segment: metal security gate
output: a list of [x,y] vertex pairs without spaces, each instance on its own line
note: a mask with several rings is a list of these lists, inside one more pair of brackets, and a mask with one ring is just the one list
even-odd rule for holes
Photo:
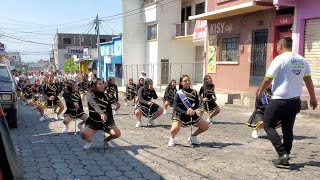
[[306,20],[304,42],[304,57],[305,57],[308,62],[309,60],[311,71],[311,75],[313,82],[316,87],[320,87],[320,19],[309,19],[311,20]]
[[266,65],[267,49],[268,33],[268,29],[264,29],[262,30],[256,30],[252,32],[252,39],[251,58],[250,77],[250,86],[259,86],[266,73]]

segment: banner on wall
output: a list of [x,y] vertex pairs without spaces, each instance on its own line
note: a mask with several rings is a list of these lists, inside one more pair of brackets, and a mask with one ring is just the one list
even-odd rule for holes
[[208,68],[207,73],[216,73],[216,63],[217,55],[216,51],[217,45],[217,35],[212,35],[210,36],[209,37],[209,45],[206,47],[208,48],[207,51],[207,66]]

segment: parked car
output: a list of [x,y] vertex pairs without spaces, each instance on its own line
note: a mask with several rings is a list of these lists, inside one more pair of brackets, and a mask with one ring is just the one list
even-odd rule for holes
[[4,111],[2,110],[1,103],[0,104],[0,180],[12,180],[10,179],[16,180],[20,180],[24,179],[23,176],[23,170],[21,165],[18,159],[14,145],[13,145],[8,125],[5,118]]
[[18,106],[16,89],[16,85],[14,80],[10,72],[8,67],[4,64],[0,64],[0,102],[5,113],[6,114],[6,118],[9,128],[17,128],[17,112]]

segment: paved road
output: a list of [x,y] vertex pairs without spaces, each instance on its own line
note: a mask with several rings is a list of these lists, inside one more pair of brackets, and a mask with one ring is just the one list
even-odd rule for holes
[[[92,148],[84,151],[82,148],[85,143],[78,134],[74,134],[74,128],[70,128],[68,134],[61,134],[63,127],[62,121],[50,121],[38,122],[39,117],[35,110],[31,110],[29,106],[20,105],[19,114],[19,128],[11,131],[17,151],[25,172],[25,179],[82,179],[171,179],[259,179],[316,179],[320,179],[320,142],[319,138],[320,126],[319,120],[300,116],[296,119],[295,138],[292,154],[293,171],[274,168],[270,160],[277,157],[271,144],[266,138],[265,133],[261,133],[262,137],[255,140],[251,138],[251,131],[244,125],[252,111],[223,106],[221,114],[216,117],[215,122],[205,134],[199,136],[203,144],[194,148],[188,147],[187,138],[190,132],[190,128],[183,128],[176,139],[179,144],[172,148],[166,147],[169,139],[171,114],[163,115],[157,122],[157,127],[151,128],[135,128],[136,121],[133,115],[133,106],[122,107],[115,117],[116,123],[122,131],[122,137],[112,142],[114,146],[104,150],[102,145],[103,137],[102,132],[97,133]],[[69,127],[75,127],[72,122]],[[52,116],[51,112],[47,113]]]

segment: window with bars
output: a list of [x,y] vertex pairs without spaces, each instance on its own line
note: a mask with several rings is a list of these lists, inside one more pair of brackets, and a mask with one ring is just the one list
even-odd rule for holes
[[148,40],[156,40],[157,38],[157,24],[152,25],[148,26]]
[[219,61],[236,62],[238,62],[239,58],[238,56],[239,54],[239,37],[237,34],[236,36],[232,36],[222,37],[220,41],[220,56]]

